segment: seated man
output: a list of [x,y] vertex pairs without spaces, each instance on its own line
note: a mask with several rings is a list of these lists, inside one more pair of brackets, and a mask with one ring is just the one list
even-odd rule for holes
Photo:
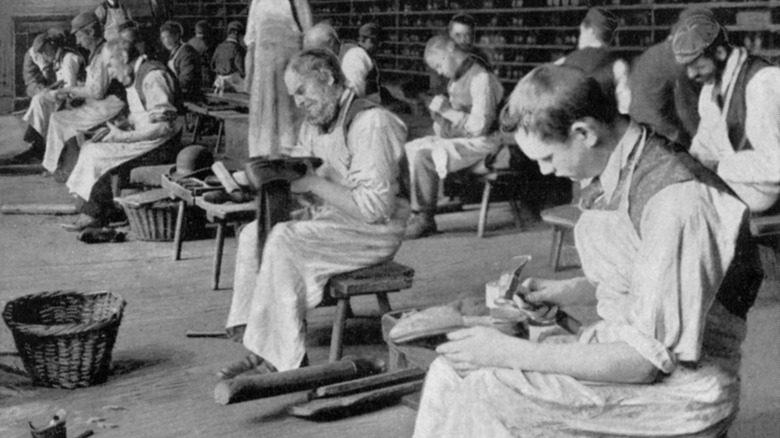
[[755,213],[777,213],[780,206],[780,109],[780,68],[758,57],[749,54],[746,49],[733,47],[728,42],[726,31],[715,19],[711,13],[698,13],[688,17],[677,26],[672,41],[672,48],[677,62],[685,66],[689,77],[702,85],[698,106],[701,120],[690,148],[691,154],[716,172]]
[[374,56],[379,46],[379,40],[380,30],[379,26],[373,23],[366,23],[359,28],[358,43],[348,48],[341,57],[342,70],[347,80],[348,86],[360,97],[366,98],[381,104],[380,89],[380,72]]
[[78,45],[90,52],[86,70],[86,80],[84,84],[70,87],[62,87],[57,92],[57,97],[61,99],[68,98],[71,102],[84,100],[82,104],[72,109],[57,111],[51,115],[46,136],[46,150],[43,162],[44,168],[57,176],[61,155],[67,141],[113,118],[125,108],[124,89],[109,77],[107,60],[101,53],[105,43],[102,36],[102,30],[97,18],[92,12],[85,12],[75,17],[71,23],[71,33],[75,34]]
[[201,84],[202,79],[200,55],[190,46],[182,41],[183,29],[180,23],[173,21],[167,21],[160,27],[160,39],[162,44],[169,54],[167,65],[176,76],[180,85],[183,99],[187,101],[199,101],[203,99]]
[[222,369],[219,374],[223,378],[231,378],[243,372],[258,369],[285,371],[305,364],[305,311],[318,305],[323,297],[323,288],[331,276],[390,260],[400,246],[409,209],[401,187],[401,161],[407,132],[404,123],[390,112],[366,100],[358,99],[347,86],[336,55],[325,49],[311,49],[294,56],[286,69],[284,77],[288,90],[305,115],[297,147],[288,152],[292,155],[321,157],[324,162],[319,168],[292,182],[292,192],[306,195],[312,202],[306,219],[278,223],[266,237],[261,259],[257,253],[257,222],[251,223],[243,229],[239,238],[233,297],[227,323],[228,331],[243,333],[243,345],[251,352],[247,358]]
[[56,76],[52,66],[38,51],[35,47],[39,47],[47,37],[47,34],[41,33],[34,38],[32,46],[25,52],[23,63],[23,78],[27,95],[32,97],[43,91],[56,82]]
[[108,172],[122,165],[126,165],[136,159],[154,152],[162,163],[175,159],[178,133],[182,130],[177,118],[177,110],[180,97],[176,80],[163,64],[155,61],[148,61],[145,56],[139,54],[136,47],[129,41],[118,39],[108,43],[105,52],[111,76],[125,86],[129,105],[129,114],[126,121],[120,125],[109,123],[106,130],[98,133],[82,146],[78,161],[67,182],[69,190],[84,201],[80,215],[69,230],[78,231],[88,227],[97,227],[106,224],[108,214],[113,206],[113,199]]
[[411,194],[411,204],[414,214],[407,227],[406,237],[412,239],[426,236],[437,231],[434,216],[437,203],[439,181],[449,173],[470,167],[484,159],[488,155],[496,151],[499,145],[498,139],[488,135],[493,131],[497,117],[498,106],[503,96],[503,87],[495,74],[489,71],[474,57],[465,51],[447,36],[437,36],[429,40],[424,53],[425,61],[433,70],[449,79],[448,96],[436,95],[429,106],[432,112],[435,135],[420,138],[406,144],[405,148],[410,168]]
[[214,87],[219,91],[243,91],[245,88],[244,77],[245,79],[245,70],[244,66],[246,50],[239,42],[244,34],[244,27],[242,23],[238,21],[231,21],[227,27],[227,39],[217,46],[210,62],[211,68],[216,76]]
[[52,32],[40,39],[36,38],[34,45],[38,54],[48,63],[54,67],[56,82],[33,96],[29,108],[22,119],[30,125],[24,139],[33,145],[23,156],[38,160],[42,159],[45,149],[45,142],[44,137],[47,133],[49,120],[53,112],[61,108],[64,103],[63,96],[56,91],[58,87],[76,87],[80,80],[84,80],[85,70],[85,61],[82,55],[64,44],[64,39],[55,37]]
[[517,142],[528,157],[538,162],[541,172],[577,180],[598,179],[600,195],[582,214],[574,231],[585,276],[566,280],[527,279],[521,286],[526,302],[574,305],[596,302],[600,320],[581,329],[578,335],[555,336],[536,342],[509,336],[486,326],[453,331],[437,349],[440,356],[429,368],[416,423],[414,437],[605,436],[722,437],[734,419],[738,408],[740,345],[745,336],[746,318],[762,279],[757,250],[749,234],[747,209],[718,177],[705,169],[681,147],[618,114],[613,99],[607,97],[596,82],[579,69],[544,64],[519,81],[502,116],[502,124],[514,131]]

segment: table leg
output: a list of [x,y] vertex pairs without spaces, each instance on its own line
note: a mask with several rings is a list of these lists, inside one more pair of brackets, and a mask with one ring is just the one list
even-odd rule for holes
[[224,241],[225,223],[221,221],[217,223],[217,227],[216,244],[214,260],[213,273],[212,290],[219,290],[219,282],[221,271],[221,267],[223,251]]
[[182,243],[182,238],[184,222],[185,210],[186,206],[185,201],[181,200],[179,202],[177,215],[175,227],[174,242],[174,247],[173,260],[176,261],[180,260],[181,255]]

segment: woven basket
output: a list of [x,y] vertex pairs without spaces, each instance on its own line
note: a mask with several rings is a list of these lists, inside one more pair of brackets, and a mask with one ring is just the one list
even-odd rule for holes
[[176,202],[168,200],[164,200],[153,203],[140,206],[136,206],[119,201],[127,217],[132,232],[138,240],[151,241],[173,241],[175,232],[175,224],[178,207]]
[[104,291],[89,293],[80,293],[73,291],[55,291],[22,296],[7,303],[3,312],[3,319],[11,330],[18,350],[28,374],[36,385],[70,389],[88,386],[104,382],[108,375],[112,351],[126,302],[119,295]]

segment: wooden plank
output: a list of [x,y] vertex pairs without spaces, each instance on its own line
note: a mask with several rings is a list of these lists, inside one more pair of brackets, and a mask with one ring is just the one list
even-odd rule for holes
[[750,219],[750,229],[753,236],[759,237],[780,234],[780,215],[775,215],[771,216],[755,217]]
[[0,207],[0,211],[4,214],[27,214],[36,215],[40,214],[45,215],[72,215],[78,213],[75,204],[5,204]]
[[408,382],[347,396],[330,398],[316,399],[290,408],[289,413],[295,416],[307,418],[311,417],[342,416],[354,411],[361,412],[366,408],[384,404],[396,402],[403,396],[420,391],[423,386],[423,380]]
[[309,400],[320,398],[349,395],[358,392],[362,392],[384,387],[424,379],[426,371],[419,368],[408,368],[405,369],[363,378],[341,383],[319,387],[309,393]]

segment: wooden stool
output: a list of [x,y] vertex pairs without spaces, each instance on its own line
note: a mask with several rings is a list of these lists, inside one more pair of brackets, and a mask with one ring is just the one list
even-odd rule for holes
[[[482,238],[484,234],[492,189],[496,185],[506,185],[511,186],[518,183],[523,176],[521,172],[513,169],[494,169],[483,175],[480,175],[480,179],[484,184],[477,229],[477,237]],[[521,214],[520,205],[517,197],[513,195],[509,198],[509,202],[513,216],[515,226],[519,229],[523,227],[523,222]]]
[[342,357],[344,328],[350,307],[349,303],[350,297],[358,295],[375,294],[377,299],[380,312],[384,314],[391,311],[390,305],[387,294],[410,288],[413,282],[414,270],[391,260],[380,264],[341,274],[331,277],[325,288],[325,296],[324,300],[335,299],[337,307],[332,330],[329,358],[329,362],[336,362]]
[[540,215],[543,221],[553,226],[553,238],[550,257],[550,264],[554,271],[558,271],[559,267],[560,257],[563,244],[564,234],[573,229],[581,213],[580,209],[575,205],[567,204],[543,210]]

